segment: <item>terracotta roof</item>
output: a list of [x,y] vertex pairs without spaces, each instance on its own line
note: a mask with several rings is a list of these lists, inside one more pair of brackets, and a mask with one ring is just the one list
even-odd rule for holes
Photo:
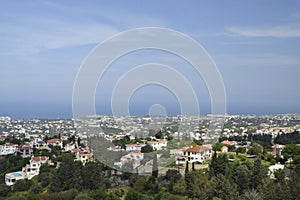
[[186,149],[186,153],[187,152],[199,153],[202,152],[206,150],[210,150],[211,148],[207,146],[201,145],[203,146],[196,145],[198,146],[196,146]]
[[70,150],[75,153],[79,152],[80,150],[77,148]]
[[225,140],[221,142],[222,144],[227,145],[231,145],[229,146],[234,145],[235,141],[231,141]]
[[46,143],[55,143],[61,140],[58,138],[54,138],[46,141],[48,142]]
[[46,156],[38,156],[37,157],[33,157],[32,156],[31,161],[41,162],[42,161],[47,161],[49,158]]
[[136,154],[140,154],[142,153],[138,150],[134,150],[130,153],[134,154],[132,153]]

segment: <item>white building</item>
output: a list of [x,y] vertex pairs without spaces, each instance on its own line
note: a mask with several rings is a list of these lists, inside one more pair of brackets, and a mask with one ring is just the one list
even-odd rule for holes
[[75,153],[76,159],[75,157],[75,161],[80,161],[84,165],[88,162],[93,161],[93,154],[88,147],[84,147],[86,148],[78,148],[72,149],[72,152]]
[[69,143],[65,145],[64,150],[66,152],[71,152],[73,148],[74,150],[75,148],[75,144],[71,143]]
[[61,148],[63,148],[63,143],[61,139],[57,138],[52,138],[54,139],[47,140],[48,147],[49,145],[52,146],[57,146]]
[[25,158],[27,157],[31,157],[33,154],[33,150],[32,146],[28,144],[24,144],[24,145],[19,146],[17,151],[21,156],[21,157]]
[[22,171],[7,173],[5,176],[5,181],[6,185],[10,186],[14,184],[15,184],[16,181],[24,179],[31,179],[35,176],[39,174],[41,165],[50,162],[49,157],[43,156],[34,157],[33,155],[28,165],[27,163],[25,167],[23,167]]
[[131,163],[133,167],[133,169],[136,169],[139,165],[140,167],[140,161],[144,159],[144,154],[137,150],[133,150],[135,151],[132,151],[128,154],[124,156],[121,157],[120,162],[115,162],[114,165],[120,168],[127,163]]
[[17,151],[18,145],[16,144],[10,143],[6,143],[2,145],[0,145],[0,156],[5,155],[13,154]]
[[202,145],[200,146],[198,145],[190,148],[188,148],[184,151],[184,155],[179,158],[185,159],[185,161],[187,161],[191,163],[196,162],[202,162],[206,160],[207,159],[211,158],[212,154],[212,146],[210,145]]
[[156,140],[148,141],[148,143],[153,149],[153,150],[157,151],[155,150],[161,150],[167,147],[167,140],[165,139],[158,139],[160,140]]
[[132,144],[127,144],[125,145],[126,149],[126,151],[141,151],[141,148],[147,145],[144,143],[138,143],[134,144],[130,143]]
[[284,170],[284,165],[280,164],[274,164],[276,165],[271,165],[269,168],[269,172],[268,173],[271,179],[275,179],[275,172],[278,170]]
[[5,176],[5,182],[7,186],[10,186],[16,183],[16,181],[25,179],[26,178],[26,174],[22,171],[17,171],[19,172],[15,172],[7,173]]

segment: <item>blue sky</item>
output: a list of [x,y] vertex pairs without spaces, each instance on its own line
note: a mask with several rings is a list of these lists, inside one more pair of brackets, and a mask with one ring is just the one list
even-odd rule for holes
[[[124,1],[47,1],[37,0],[27,1],[0,1],[0,115],[8,115],[16,118],[53,117],[72,117],[72,92],[77,73],[81,64],[88,54],[99,43],[112,35],[129,29],[143,27],[160,27],[172,29],[189,35],[204,47],[218,67],[223,79],[227,97],[227,113],[232,114],[300,113],[300,86],[299,82],[300,66],[300,0],[280,1],[269,0],[245,1],[145,1],[132,0]],[[170,54],[155,51],[141,51],[125,56],[113,64],[103,84],[99,86],[96,95],[98,113],[109,113],[111,90],[117,78],[133,66],[150,62],[166,63],[172,66],[185,66],[184,62]],[[152,104],[159,103],[165,105],[169,114],[176,114],[178,110],[178,103],[172,93],[156,86],[150,85],[137,91],[130,99],[130,108],[133,114],[144,114]],[[193,75],[193,71],[181,71],[192,83],[196,91],[202,113],[210,113],[210,101],[208,92],[203,81]]]

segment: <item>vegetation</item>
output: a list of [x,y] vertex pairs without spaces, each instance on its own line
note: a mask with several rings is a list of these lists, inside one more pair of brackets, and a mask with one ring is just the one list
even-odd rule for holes
[[[220,154],[214,153],[209,166],[209,170],[192,170],[187,168],[184,176],[174,169],[168,170],[164,176],[158,176],[157,169],[154,164],[154,171],[152,176],[140,176],[128,173],[118,174],[111,173],[111,169],[98,162],[87,163],[84,167],[80,162],[74,162],[72,156],[68,154],[59,155],[57,159],[62,163],[58,169],[50,166],[43,166],[39,175],[31,180],[25,180],[19,181],[11,188],[7,187],[3,182],[0,185],[0,195],[2,199],[104,199],[108,200],[131,199],[135,199],[153,200],[160,199],[164,200],[173,199],[228,199],[232,200],[239,199],[300,199],[298,192],[300,189],[300,165],[295,164],[295,168],[288,179],[285,179],[285,174],[283,170],[276,171],[275,175],[275,179],[270,179],[267,173],[267,168],[259,157],[251,160],[246,158],[242,161],[229,162],[227,154]],[[0,166],[11,166],[20,167],[25,160],[18,161],[11,156],[1,160],[3,165]],[[287,150],[282,153],[292,156],[297,156],[299,152],[294,145],[287,145]],[[238,158],[245,155],[242,151],[237,157]],[[154,162],[157,158],[154,153]],[[236,155],[233,151],[232,155]]]

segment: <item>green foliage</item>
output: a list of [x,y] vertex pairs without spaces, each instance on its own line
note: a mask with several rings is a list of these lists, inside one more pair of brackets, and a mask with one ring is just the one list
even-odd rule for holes
[[278,135],[274,140],[274,143],[281,144],[300,144],[300,135],[299,131],[295,131],[291,133],[282,134]]
[[174,140],[169,140],[167,145],[167,149],[178,149],[179,148],[179,144],[177,140],[173,139]]
[[183,195],[185,195],[187,190],[185,189],[187,188],[186,183],[184,178],[183,177],[181,178],[176,182],[175,182],[173,186],[173,190],[174,194]]
[[299,147],[295,144],[287,144],[283,150],[282,151],[282,155],[286,158],[293,158],[298,155],[300,155],[300,147]]
[[165,179],[167,182],[168,191],[172,192],[173,191],[173,187],[176,182],[180,180],[181,176],[179,172],[178,171],[178,170],[177,170],[170,169],[166,172]]
[[213,181],[208,178],[207,174],[206,174],[201,171],[190,171],[192,172],[188,172],[185,176],[185,180],[187,188],[187,194],[190,198],[199,199],[211,199],[213,196]]
[[246,148],[244,147],[238,147],[236,150],[236,155],[238,155],[240,153],[246,153]]
[[153,158],[152,172],[152,176],[156,178],[158,177],[158,166],[157,159],[157,155],[158,154],[154,153]]
[[228,161],[227,155],[225,154],[220,154],[218,157],[216,151],[213,155],[212,160],[209,166],[209,173],[210,177],[215,176],[219,174],[225,175],[226,173]]
[[220,142],[216,142],[213,147],[213,150],[216,151],[221,151],[221,149],[223,146],[224,145]]
[[145,146],[141,148],[141,152],[144,153],[149,153],[153,151],[152,145],[151,147],[148,143],[146,146],[145,144]]
[[131,189],[129,189],[126,195],[125,200],[146,200],[147,198],[141,193]]
[[257,159],[254,161],[254,165],[251,171],[251,177],[250,179],[251,183],[251,187],[255,189],[261,184],[263,179],[266,177],[267,177],[267,172],[268,172],[264,165],[261,164],[261,160],[259,159]]
[[25,191],[29,190],[32,184],[33,183],[29,180],[25,179],[24,180],[20,180],[16,182],[13,186],[13,190],[16,191]]
[[238,199],[238,193],[236,184],[232,183],[228,178],[221,174],[219,174],[215,177],[214,188],[214,197],[219,197],[217,198],[231,200]]
[[253,143],[251,148],[249,149],[247,153],[250,155],[255,155],[260,156],[261,155],[263,150],[261,146],[262,145],[256,144],[258,143]]
[[236,184],[238,188],[239,194],[243,194],[244,191],[250,187],[251,180],[250,179],[250,172],[246,165],[237,165],[234,170],[233,175],[233,180]]
[[11,190],[10,191],[10,187],[8,187],[5,183],[1,183],[3,184],[0,184],[0,195],[1,197],[5,197],[9,194]]

